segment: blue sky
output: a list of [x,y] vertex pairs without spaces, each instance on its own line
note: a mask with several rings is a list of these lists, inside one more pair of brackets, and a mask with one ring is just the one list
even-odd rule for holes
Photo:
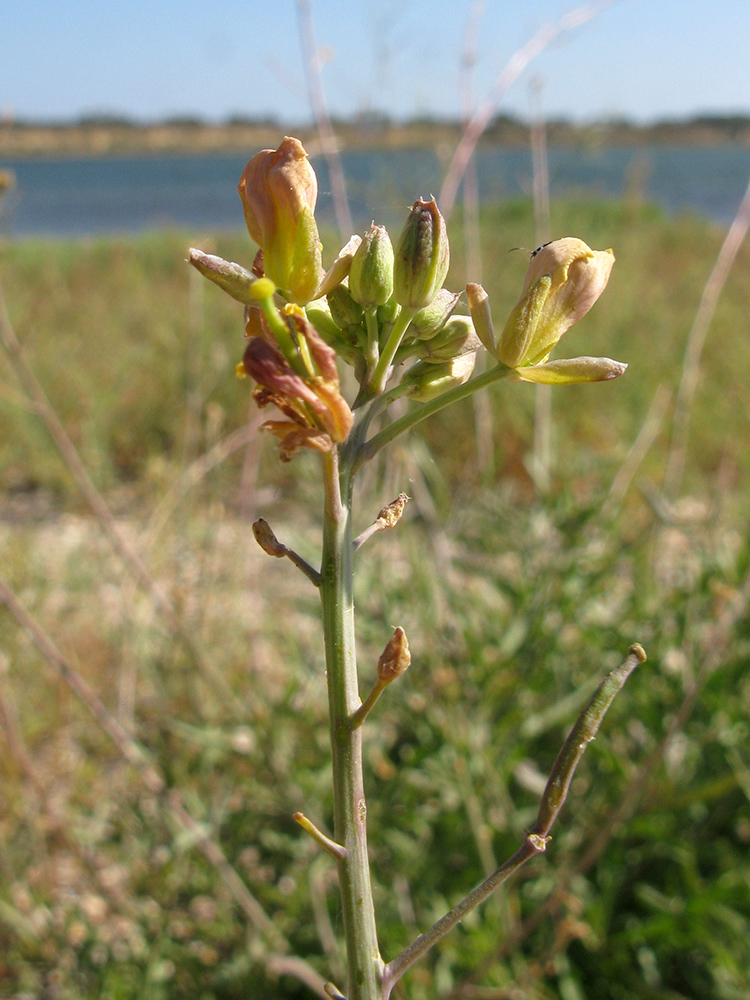
[[[92,0],[5,0],[0,9],[0,111],[23,119],[52,120],[104,112],[150,120],[177,115],[197,115],[217,122],[233,114],[276,117],[280,123],[299,124],[309,120],[295,0],[150,0],[123,0],[115,5]],[[535,75],[541,83],[544,113],[582,120],[623,115],[641,121],[703,113],[750,113],[750,4],[745,0],[714,0],[713,4],[683,0],[617,0],[595,19],[550,46],[531,65],[502,102],[501,111],[527,116],[529,108],[529,80]],[[323,77],[330,112],[344,116],[374,109],[401,118],[422,114],[457,116],[460,108],[459,67],[463,37],[472,0],[310,0],[318,45],[325,58]],[[476,51],[475,94],[481,100],[506,62],[542,25],[578,5],[575,1],[539,0],[535,2],[486,0]]]

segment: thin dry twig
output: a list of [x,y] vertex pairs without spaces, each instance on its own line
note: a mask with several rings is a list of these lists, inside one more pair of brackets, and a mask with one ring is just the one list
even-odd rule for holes
[[[549,175],[545,123],[542,107],[541,97],[543,86],[539,77],[535,77],[530,83],[531,119],[530,133],[532,153],[533,181],[533,198],[537,246],[541,246],[550,239],[550,206]],[[551,484],[552,450],[551,446],[552,430],[552,386],[540,384],[535,387],[535,404],[533,449],[531,459],[531,471],[536,489],[541,493],[547,493]]]
[[193,488],[215,468],[235,452],[244,447],[257,434],[259,426],[264,418],[260,413],[243,426],[234,431],[215,444],[206,452],[193,461],[169,488],[151,514],[148,526],[142,537],[144,543],[148,548],[153,544],[180,502],[187,492]]
[[680,486],[686,460],[691,409],[700,373],[700,362],[707,334],[714,315],[719,297],[750,225],[750,182],[742,201],[721,248],[712,272],[704,288],[700,304],[687,340],[680,383],[677,393],[673,423],[673,433],[666,468],[663,491],[667,495],[673,497]]
[[37,413],[49,432],[62,458],[112,546],[141,589],[150,596],[153,604],[183,647],[194,665],[208,676],[217,690],[221,691],[237,713],[242,713],[243,709],[224,677],[211,662],[202,658],[179,618],[170,599],[151,575],[140,555],[124,536],[103,497],[92,481],[76,448],[55,411],[27,358],[11,322],[0,284],[0,338],[15,370],[31,400]]
[[178,790],[170,787],[147,753],[126,731],[107,709],[82,675],[74,668],[45,631],[19,601],[7,583],[0,578],[0,603],[5,605],[21,627],[27,632],[47,662],[92,714],[126,760],[140,775],[145,787],[162,801],[178,826],[190,834],[193,843],[217,872],[237,905],[255,927],[280,954],[269,954],[266,959],[267,968],[275,973],[292,975],[304,982],[321,997],[325,998],[323,978],[302,959],[284,954],[290,947],[289,943],[260,905],[228,860],[219,844],[210,836],[205,825],[196,820],[186,807]]
[[642,426],[614,479],[601,511],[602,517],[607,518],[613,515],[624,498],[637,472],[653,444],[662,425],[671,397],[669,390],[662,383],[657,388]]
[[[475,157],[471,156],[466,168],[463,187],[465,262],[466,281],[482,283],[482,262],[479,217],[479,190]],[[473,72],[477,62],[477,45],[481,20],[486,8],[486,0],[474,0],[470,7],[465,24],[460,62],[460,85],[463,128],[468,125],[474,110]],[[495,471],[493,423],[490,396],[486,393],[476,393],[472,399],[476,432],[477,462],[481,476],[488,482],[492,480]],[[482,351],[477,358],[476,372],[480,372],[486,363],[486,357]]]
[[42,833],[44,837],[57,843],[61,842],[79,858],[104,895],[109,898],[116,907],[127,914],[135,915],[136,909],[132,901],[117,883],[103,877],[102,858],[93,848],[74,836],[64,810],[54,795],[50,795],[43,779],[31,757],[22,735],[18,711],[10,680],[7,659],[0,652],[0,715],[5,725],[5,732],[9,749],[24,780],[22,787],[24,791],[31,792],[34,798],[33,810],[36,814],[35,819],[43,818]]
[[488,98],[476,109],[457,146],[443,184],[439,199],[441,212],[447,218],[452,211],[458,187],[478,141],[490,122],[500,102],[510,87],[533,59],[537,57],[548,45],[563,33],[574,29],[591,20],[611,4],[614,0],[599,0],[574,9],[555,22],[544,25],[527,43],[514,54],[497,78]]
[[315,42],[314,29],[310,4],[309,0],[296,0],[309,97],[321,145],[322,152],[328,164],[338,228],[342,242],[347,240],[353,231],[346,190],[346,184],[335,134],[327,111],[320,69],[320,54]]

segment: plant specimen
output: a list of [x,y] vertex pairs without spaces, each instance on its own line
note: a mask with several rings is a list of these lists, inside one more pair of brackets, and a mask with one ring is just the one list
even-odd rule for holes
[[[384,227],[373,225],[363,237],[352,236],[325,273],[315,216],[318,182],[300,141],[286,137],[277,150],[264,150],[248,162],[238,186],[248,229],[260,249],[250,269],[192,249],[189,263],[245,306],[246,349],[237,373],[254,381],[253,396],[260,407],[273,405],[280,413],[263,426],[279,440],[281,461],[290,461],[302,447],[319,452],[324,496],[322,554],[318,569],[279,541],[266,521],[255,521],[254,536],[269,556],[291,558],[320,592],[328,685],[335,827],[330,837],[301,812],[294,818],[337,861],[348,969],[344,992],[327,983],[327,995],[352,1000],[385,1000],[404,973],[463,917],[532,856],[546,849],[551,827],[563,803],[575,767],[619,688],[645,653],[635,644],[622,664],[604,680],[574,726],[555,763],[535,823],[514,855],[454,908],[389,962],[380,955],[367,844],[366,800],[362,768],[362,728],[383,691],[408,669],[411,657],[404,629],[396,628],[380,657],[374,689],[361,700],[355,648],[354,559],[371,533],[395,526],[408,498],[403,494],[383,508],[371,527],[354,538],[352,512],[356,473],[386,446],[431,414],[499,380],[562,384],[609,380],[622,374],[627,366],[607,358],[548,359],[563,334],[591,308],[606,286],[615,259],[611,250],[594,251],[576,237],[555,240],[533,252],[520,297],[501,332],[496,335],[487,294],[479,284],[466,286],[469,315],[458,314],[460,295],[445,289],[450,254],[446,225],[435,201],[416,200],[395,247]],[[339,363],[352,367],[357,389],[350,402],[343,392]],[[487,351],[492,363],[480,375],[472,376],[478,350]],[[407,401],[406,411],[391,420],[389,408],[400,397]]]

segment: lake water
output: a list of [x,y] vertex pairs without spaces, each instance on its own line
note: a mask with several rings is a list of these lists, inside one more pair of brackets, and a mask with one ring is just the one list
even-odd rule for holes
[[[243,228],[243,219],[235,187],[248,155],[179,155],[114,157],[98,159],[17,159],[0,157],[0,169],[9,168],[16,173],[17,187],[0,219],[0,230],[4,235],[65,237],[129,233],[166,227],[203,231]],[[709,148],[660,147],[604,148],[588,151],[558,148],[549,151],[550,188],[553,199],[574,191],[615,198],[632,191],[672,212],[691,211],[725,224],[734,216],[750,177],[750,150],[730,146]],[[445,167],[434,152],[425,150],[343,153],[343,163],[356,229],[364,228],[373,220],[398,228],[409,205],[420,195],[438,194]],[[480,149],[477,162],[481,199],[492,201],[531,192],[531,156],[525,149]],[[319,158],[313,160],[320,181],[319,216],[333,218],[325,163]]]

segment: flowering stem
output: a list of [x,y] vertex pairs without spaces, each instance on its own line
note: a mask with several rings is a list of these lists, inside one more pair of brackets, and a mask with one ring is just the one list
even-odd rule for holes
[[379,329],[377,317],[377,307],[373,307],[365,311],[365,317],[367,336],[367,342],[365,358],[368,374],[374,372],[379,360],[379,341],[378,339]]
[[353,553],[351,520],[352,480],[350,464],[345,462],[340,470],[338,451],[323,454],[323,473],[325,496],[321,592],[328,687],[334,795],[334,840],[344,848],[345,854],[337,861],[347,952],[348,977],[347,1000],[383,1000],[382,976],[384,966],[378,945],[368,859],[366,829],[366,806],[362,770],[362,727],[352,727],[350,720],[360,707],[355,648],[353,589]]
[[369,388],[370,394],[377,395],[383,392],[388,378],[390,368],[403,338],[417,309],[402,307],[381,354],[370,381]]
[[[412,410],[377,433],[359,449],[353,469],[355,471],[374,456],[382,448],[401,434],[409,430],[422,420],[459,400],[467,397],[475,392],[496,382],[514,375],[514,370],[498,363],[498,365],[463,384]],[[398,393],[394,391],[392,398],[397,398]]]
[[306,363],[301,357],[287,324],[280,314],[276,306],[272,294],[257,300],[266,321],[272,332],[278,346],[285,358],[292,368],[302,379],[313,373],[312,368],[308,372]]

